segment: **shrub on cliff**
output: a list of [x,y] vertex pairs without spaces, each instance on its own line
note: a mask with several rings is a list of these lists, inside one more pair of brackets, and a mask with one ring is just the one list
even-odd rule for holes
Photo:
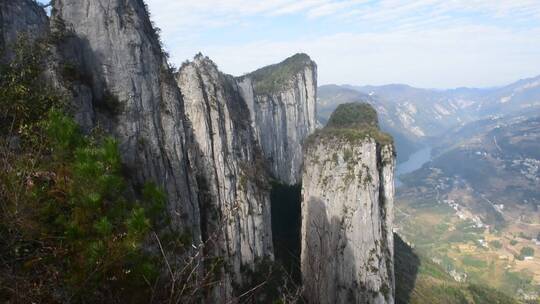
[[255,71],[247,75],[249,77],[253,80],[254,89],[259,94],[271,94],[288,87],[288,82],[291,81],[292,77],[299,73],[308,65],[313,64],[309,56],[305,54],[296,54],[280,63],[268,66]]
[[326,126],[322,129],[320,129],[310,136],[306,142],[306,147],[320,140],[337,139],[352,142],[361,141],[367,138],[372,138],[378,143],[384,145],[393,145],[393,138],[388,134],[383,132],[379,129],[377,113],[373,107],[365,103],[349,103],[339,105],[332,114]]
[[[147,286],[157,276],[156,261],[145,253],[142,246],[153,224],[148,215],[153,206],[162,204],[162,199],[157,195],[143,195],[144,201],[133,200],[126,192],[126,181],[122,173],[118,146],[115,140],[96,131],[90,135],[82,134],[77,125],[62,109],[62,98],[42,82],[42,76],[46,55],[45,45],[31,43],[23,39],[17,45],[14,60],[0,67],[0,103],[2,120],[0,137],[0,301],[25,302],[78,302],[83,301],[94,302],[106,299],[142,300],[139,296],[150,290]],[[160,193],[148,184],[146,193]]]
[[339,105],[330,117],[328,122],[327,127],[332,128],[352,128],[373,127],[378,128],[378,119],[376,110],[370,105],[366,103],[348,103]]
[[0,131],[2,135],[12,134],[20,134],[26,131],[36,122],[41,119],[48,109],[61,104],[61,99],[47,86],[42,85],[43,80],[41,76],[42,75],[46,57],[48,52],[46,45],[41,42],[30,42],[26,37],[22,36],[14,45],[13,50],[13,59],[6,63],[0,65]]

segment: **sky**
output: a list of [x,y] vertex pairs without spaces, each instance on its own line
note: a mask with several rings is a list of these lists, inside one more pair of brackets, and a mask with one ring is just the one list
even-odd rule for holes
[[425,88],[486,87],[503,85],[524,78],[540,75],[540,0],[147,0],[153,21],[162,31],[162,38],[174,64],[178,66],[200,52],[210,57],[225,73],[241,75],[266,65],[278,62],[298,52],[308,53],[318,64],[319,84],[334,84],[378,85],[392,83],[404,83]]

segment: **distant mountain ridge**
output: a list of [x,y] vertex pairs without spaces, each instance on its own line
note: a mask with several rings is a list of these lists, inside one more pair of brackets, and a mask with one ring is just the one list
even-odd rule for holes
[[[516,114],[525,110],[540,109],[540,75],[535,77],[520,80],[502,87],[486,88],[460,88],[444,90],[417,88],[401,84],[395,84],[380,86],[344,86],[368,95],[375,100],[379,99],[391,102],[401,109],[412,118],[417,124],[418,129],[413,130],[413,134],[422,137],[436,136],[446,130],[430,130],[428,126],[442,126],[453,123],[464,124],[470,121],[484,118],[490,115],[503,115]],[[423,114],[432,114],[433,116],[422,117]]]
[[393,135],[396,139],[399,161],[406,160],[413,151],[423,144],[429,143],[449,130],[474,121],[496,116],[514,115],[527,112],[540,112],[540,76],[524,79],[506,86],[493,88],[460,88],[444,90],[416,88],[408,85],[400,84],[392,84],[380,86],[326,85],[318,87],[318,118],[321,123],[325,123],[330,113],[340,104],[350,102],[360,101],[369,103],[375,107],[380,116],[382,128]]

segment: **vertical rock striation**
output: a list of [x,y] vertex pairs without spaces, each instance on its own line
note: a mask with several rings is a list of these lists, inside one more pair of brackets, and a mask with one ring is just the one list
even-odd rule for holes
[[[208,256],[223,258],[227,266],[222,269],[223,285],[213,290],[213,299],[228,301],[234,296],[234,288],[246,283],[242,271],[248,269],[255,271],[258,261],[273,258],[271,230],[269,188],[267,166],[273,168],[274,175],[284,183],[298,183],[302,155],[301,145],[315,127],[316,66],[306,55],[298,55],[281,64],[265,68],[240,79],[222,74],[207,58],[199,57],[192,63],[183,67],[175,81],[160,45],[159,39],[150,21],[143,0],[55,0],[50,23],[50,40],[55,46],[50,64],[49,79],[70,98],[75,118],[86,131],[98,127],[115,136],[119,141],[122,159],[136,192],[146,181],[154,181],[165,189],[173,227],[180,231],[189,232],[195,242],[204,241],[208,243],[204,250]],[[25,29],[39,33],[49,31],[49,21],[43,10],[31,1],[23,0],[2,11],[2,42],[14,39],[6,24],[18,31]],[[241,89],[239,81],[249,86],[248,90]],[[1,2],[2,8],[8,7],[8,2]],[[179,86],[187,101],[185,105]]]
[[391,138],[378,131],[376,113],[370,106],[361,104],[341,105],[332,116],[327,127],[319,131],[309,138],[306,149],[302,182],[302,242],[301,265],[305,294],[310,303],[394,303],[393,242],[392,226],[394,190],[393,177],[395,162]]
[[302,161],[303,157],[302,146],[306,138],[316,130],[316,117],[317,66],[306,54],[297,54],[278,64],[263,68],[239,78],[239,83],[251,114],[252,123],[258,140],[265,156],[269,162],[272,173],[276,179],[285,184],[291,185],[300,184]]
[[[86,130],[99,126],[119,139],[121,154],[135,191],[148,181],[154,181],[165,189],[173,228],[189,233],[195,242],[205,241],[204,254],[210,258],[223,258],[220,285],[209,291],[208,302],[234,302],[235,292],[246,283],[245,269],[255,272],[259,261],[273,258],[267,166],[275,179],[290,186],[302,182],[302,244],[301,265],[306,298],[313,303],[394,303],[394,294],[392,215],[394,157],[392,144],[386,136],[380,133],[372,109],[354,105],[336,110],[327,127],[311,137],[303,151],[305,141],[315,130],[317,66],[307,55],[299,54],[279,63],[238,78],[222,74],[208,58],[197,56],[194,61],[182,67],[175,80],[160,45],[159,39],[150,21],[143,0],[55,0],[51,25],[51,38],[56,45],[50,78],[71,94],[75,117]],[[43,10],[30,0],[0,1],[1,48],[15,41],[18,33],[26,31],[31,39],[43,37],[49,32],[48,19]]]
[[350,105],[339,108],[327,127],[312,136],[303,151],[303,145],[316,128],[316,106],[317,66],[306,54],[298,54],[278,64],[266,67],[239,78],[222,74],[208,58],[197,56],[194,61],[183,66],[175,79],[162,50],[159,39],[142,0],[54,0],[50,30],[45,12],[32,0],[0,1],[0,49],[13,42],[18,34],[26,32],[31,39],[44,37],[50,32],[49,40],[55,44],[48,78],[71,97],[74,115],[84,129],[101,128],[118,138],[121,155],[135,192],[146,182],[153,181],[165,189],[172,228],[189,234],[196,244],[205,241],[204,254],[210,258],[223,258],[221,285],[211,289],[208,302],[233,303],[235,294],[246,281],[244,269],[256,274],[258,261],[273,258],[270,212],[269,174],[283,184],[296,185],[302,180],[302,271],[307,299],[313,303],[392,303],[394,290],[392,217],[394,154],[391,141],[379,132],[374,111],[361,105]]
[[250,123],[249,112],[235,80],[232,76],[222,74],[211,60],[201,55],[197,55],[192,63],[184,64],[177,75],[177,81],[183,95],[186,115],[192,123],[193,135],[193,143],[190,148],[190,159],[197,177],[201,210],[203,240],[211,240],[213,244],[208,250],[210,255],[227,258],[230,270],[223,270],[224,282],[216,292],[215,299],[224,302],[230,301],[233,285],[243,285],[242,270],[247,268],[253,270],[257,261],[272,257],[272,246],[269,185],[266,171],[263,166],[263,158]]
[[137,190],[145,181],[154,181],[165,189],[168,199],[168,207],[173,227],[183,229],[192,234],[195,241],[200,238],[199,219],[199,210],[195,184],[189,173],[182,97],[167,63],[166,57],[161,48],[159,38],[149,19],[143,0],[56,0],[54,3],[52,23],[59,28],[56,36],[69,37],[76,46],[72,50],[69,65],[80,74],[91,91],[91,105],[80,105],[85,112],[90,108],[94,110],[94,115],[89,115],[93,120],[94,126],[98,126],[115,135],[119,142],[122,158]]

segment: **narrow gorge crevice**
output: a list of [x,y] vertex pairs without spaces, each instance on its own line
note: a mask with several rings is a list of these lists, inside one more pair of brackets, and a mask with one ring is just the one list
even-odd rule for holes
[[297,284],[301,281],[300,265],[301,235],[300,236],[301,222],[301,185],[296,185],[290,186],[278,183],[273,183],[271,193],[271,209],[272,231],[275,259],[281,264]]

